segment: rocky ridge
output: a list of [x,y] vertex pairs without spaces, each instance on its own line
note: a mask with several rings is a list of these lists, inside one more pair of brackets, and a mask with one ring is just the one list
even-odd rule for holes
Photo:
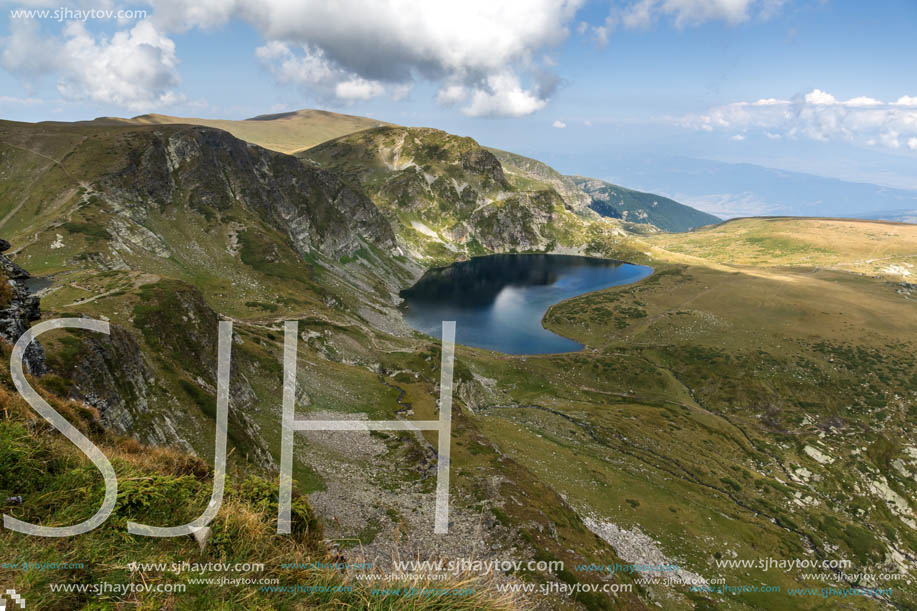
[[270,225],[286,235],[300,255],[307,256],[315,250],[334,257],[351,255],[368,242],[386,251],[394,250],[395,242],[391,228],[366,195],[346,184],[330,172],[300,163],[293,157],[273,152],[244,142],[223,131],[198,127],[181,127],[168,129],[134,131],[126,135],[129,147],[126,165],[100,181],[101,190],[123,202],[130,217],[141,225],[148,205],[163,207],[173,204],[184,204],[205,214],[227,212],[236,201],[256,213]]
[[[39,298],[31,295],[25,283],[31,276],[27,271],[13,262],[5,254],[0,254],[0,280],[4,285],[0,287],[0,337],[14,344],[24,332],[30,327],[30,323],[40,318]],[[27,372],[37,376],[46,371],[43,346],[34,340],[26,349],[23,360]],[[0,239],[0,253],[7,251],[12,247],[7,240]]]

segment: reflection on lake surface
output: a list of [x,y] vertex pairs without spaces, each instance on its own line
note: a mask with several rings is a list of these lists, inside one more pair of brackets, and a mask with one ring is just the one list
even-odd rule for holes
[[511,354],[533,354],[577,351],[582,348],[580,344],[544,329],[540,322],[550,305],[576,296],[613,286],[631,283],[644,278],[653,272],[649,267],[587,257],[560,255],[523,254],[480,257],[443,268],[432,268],[412,287],[403,291],[405,320],[412,328],[440,338],[442,320],[456,320],[456,342]]

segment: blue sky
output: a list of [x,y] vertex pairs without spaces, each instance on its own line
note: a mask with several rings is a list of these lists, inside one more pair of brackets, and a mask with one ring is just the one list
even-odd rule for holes
[[[107,0],[0,2],[0,118],[25,121],[86,119],[104,115],[131,116],[147,112],[229,118],[310,107],[371,116],[396,123],[431,126],[474,137],[484,144],[559,160],[562,171],[575,172],[576,159],[651,154],[681,155],[762,165],[917,189],[917,74],[913,58],[917,56],[917,4],[911,0],[882,0],[869,4],[840,0],[673,0],[469,2],[458,4],[419,2],[409,11],[392,2],[257,0],[130,2]],[[84,21],[13,17],[10,11],[56,9],[145,10],[146,19],[89,18]]]

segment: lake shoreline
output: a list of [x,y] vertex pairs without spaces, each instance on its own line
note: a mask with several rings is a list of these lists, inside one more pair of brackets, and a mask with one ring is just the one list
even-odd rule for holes
[[586,346],[544,327],[544,318],[553,306],[601,290],[636,283],[652,275],[654,268],[613,259],[575,255],[535,254],[501,254],[484,256],[428,269],[416,284],[400,293],[404,301],[401,309],[406,324],[415,330],[437,338],[443,320],[456,320],[457,343],[509,355],[533,355],[575,353],[583,350]]

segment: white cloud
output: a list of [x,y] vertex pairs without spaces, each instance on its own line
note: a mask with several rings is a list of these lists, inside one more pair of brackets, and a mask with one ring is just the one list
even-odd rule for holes
[[65,26],[64,34],[67,39],[63,45],[63,54],[67,68],[58,83],[58,90],[65,99],[91,99],[98,102],[109,103],[137,110],[173,104],[185,99],[175,90],[179,84],[175,46],[172,40],[161,35],[149,21],[142,21],[128,31],[116,32],[109,41],[103,37],[97,39],[78,21]]
[[778,105],[786,103],[786,101],[774,98],[766,98],[764,99],[760,99],[752,103],[755,106],[771,106]]
[[336,96],[344,100],[367,100],[382,95],[385,91],[385,87],[380,83],[376,81],[369,81],[359,77],[338,83],[335,87],[335,92]]
[[437,103],[446,106],[453,105],[463,101],[468,97],[468,91],[463,85],[448,85],[441,88],[437,93],[436,99]]
[[[300,86],[306,91],[318,97],[336,97],[345,101],[366,100],[386,94],[386,88],[381,82],[364,78],[353,72],[348,72],[335,65],[326,56],[323,50],[305,46],[295,50],[288,45],[278,41],[272,41],[256,49],[255,54],[260,61],[272,74],[278,82]],[[398,93],[404,94],[403,89],[399,89]]]
[[817,89],[805,94],[804,99],[807,104],[822,105],[832,105],[837,103],[836,98],[832,95]]
[[576,0],[511,0],[500,2],[489,0],[467,0],[461,3],[391,0],[379,0],[370,3],[360,0],[339,0],[335,2],[304,2],[294,0],[156,0],[153,18],[172,30],[220,26],[233,17],[252,23],[267,39],[312,46],[323,50],[335,63],[368,79],[407,78],[413,69],[433,74],[460,70],[488,72],[503,69],[508,63],[532,56],[533,50],[563,42],[568,33],[567,27],[580,3]]
[[742,134],[736,134],[730,138],[734,141],[744,141],[746,138],[746,136]]
[[853,98],[844,103],[847,105],[852,106],[864,107],[873,106],[881,106],[882,102],[873,98],[865,96],[858,96],[860,97]]
[[597,45],[601,47],[607,46],[610,34],[614,28],[614,22],[610,16],[606,20],[604,25],[592,27],[593,36]]
[[[446,104],[461,102],[458,87],[464,87],[472,102],[462,111],[476,115],[520,116],[542,108],[549,98],[535,58],[543,57],[543,51],[564,41],[582,0],[467,0],[461,3],[398,0],[314,2],[295,0],[153,0],[155,9],[151,18],[170,31],[218,27],[235,18],[253,25],[268,42],[258,50],[258,57],[279,81],[298,84],[319,94],[337,95],[339,91],[355,99],[380,95],[420,79],[445,83],[436,98]],[[502,103],[493,97],[506,92],[513,98]]]
[[464,114],[475,117],[485,116],[494,117],[518,117],[528,115],[546,106],[547,100],[540,97],[533,92],[522,87],[517,76],[512,71],[489,76],[484,83],[474,89],[471,95],[469,103],[461,109]]
[[296,55],[288,45],[277,41],[273,41],[256,49],[255,54],[259,61],[269,69],[278,81],[306,86],[332,86],[341,79],[341,75],[335,75],[335,71],[326,60],[321,50],[313,50],[307,47],[303,48],[301,55]]
[[735,25],[754,19],[767,20],[775,17],[790,0],[612,0],[612,7],[603,24],[591,26],[585,22],[581,22],[577,30],[580,35],[589,32],[599,47],[606,46],[613,31],[618,28],[629,29],[648,29],[661,21],[671,22],[676,28],[682,29],[687,27],[698,26],[711,21],[721,21],[729,25]]
[[659,3],[655,0],[640,0],[621,10],[619,19],[621,24],[627,28],[640,28],[649,27],[652,23],[655,17],[655,12],[658,8]]
[[907,142],[907,145],[909,149],[917,151],[917,137],[913,138],[909,138]]
[[744,22],[753,18],[770,19],[780,12],[787,0],[634,0],[613,5],[607,25],[612,24],[630,29],[650,27],[661,19],[669,19],[679,28],[694,26],[711,21],[722,21],[732,25]]
[[917,137],[917,97],[904,96],[892,103],[861,95],[844,101],[824,91],[816,89],[792,99],[767,98],[751,102],[738,102],[710,109],[706,113],[677,118],[673,122],[684,127],[710,132],[725,131],[743,135],[749,132],[763,133],[767,138],[803,138],[820,141],[838,140],[897,149],[905,142],[912,150],[911,139]]
[[13,30],[10,36],[2,41],[3,50],[0,54],[0,66],[31,81],[43,75],[56,74],[58,92],[66,100],[88,100],[121,106],[134,110],[147,110],[180,102],[185,98],[177,92],[179,81],[177,68],[178,62],[173,41],[160,33],[150,21],[141,21],[131,29],[117,32],[109,38],[93,35],[78,21],[69,22],[63,29],[60,38],[42,38],[36,24],[25,20],[13,20]]
[[559,120],[555,120],[551,125],[555,128],[561,129],[566,128],[566,123],[563,122]]
[[[174,90],[178,83],[176,49],[169,35],[195,29],[210,30],[238,20],[249,24],[263,36],[265,43],[255,51],[256,57],[279,82],[297,86],[315,96],[351,100],[363,100],[382,95],[403,99],[418,80],[442,85],[436,99],[447,105],[468,101],[462,112],[473,115],[519,116],[544,108],[559,80],[546,71],[554,62],[548,53],[567,38],[582,0],[466,0],[461,3],[414,0],[337,0],[331,3],[314,0],[145,0],[153,8],[144,27],[125,30],[107,38],[82,29],[53,38],[41,37],[35,25],[11,24],[11,35],[0,42],[0,65],[30,80],[41,74],[57,74],[63,94],[136,108],[169,102],[180,97]],[[69,44],[87,61],[97,61],[110,72],[107,76],[92,74],[88,62],[82,68],[65,56]],[[21,0],[22,3],[58,7],[53,0]],[[93,0],[63,0],[63,5],[82,5]],[[98,0],[92,7],[114,5],[115,0]]]
[[0,45],[3,49],[0,53],[0,66],[11,72],[37,76],[51,72],[54,68],[55,64],[53,55],[45,52],[44,41],[41,36],[37,22],[24,19],[9,19],[10,35],[0,39]]
[[896,149],[900,148],[899,134],[895,130],[891,130],[880,134],[879,141],[885,146],[892,149]]

